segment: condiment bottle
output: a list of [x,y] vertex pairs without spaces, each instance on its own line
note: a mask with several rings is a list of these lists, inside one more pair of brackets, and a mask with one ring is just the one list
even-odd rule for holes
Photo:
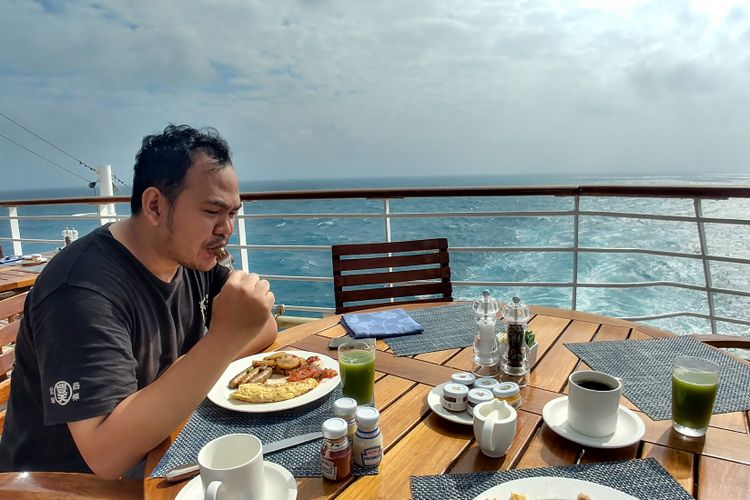
[[467,407],[467,399],[469,388],[462,384],[448,383],[443,386],[443,393],[441,396],[441,405],[446,409],[450,411],[457,412],[466,411]]
[[347,436],[347,421],[337,417],[328,419],[322,423],[322,429],[324,440],[321,450],[321,464],[322,476],[327,479],[334,481],[340,481],[350,476],[352,471],[352,447]]
[[501,382],[492,389],[493,394],[496,399],[507,402],[511,407],[518,409],[522,404],[522,400],[518,384],[514,382]]
[[484,290],[480,296],[476,298],[472,307],[474,312],[477,331],[473,347],[473,357],[472,372],[478,377],[484,376],[497,377],[499,373],[500,354],[495,325],[497,320],[497,314],[500,308],[497,300],[493,298],[488,290]]
[[333,411],[334,415],[346,421],[348,425],[347,435],[350,442],[353,442],[353,438],[356,432],[357,427],[355,418],[355,414],[357,407],[357,402],[355,399],[347,397],[343,397],[335,400],[333,406]]
[[357,430],[354,437],[353,452],[353,459],[356,464],[362,466],[375,466],[380,463],[382,456],[382,436],[379,429],[379,412],[376,408],[363,406],[357,408],[355,416],[357,425]]
[[485,402],[490,401],[494,399],[493,393],[485,389],[475,389],[477,388],[469,390],[467,398],[467,412],[473,416],[473,408],[478,404]]

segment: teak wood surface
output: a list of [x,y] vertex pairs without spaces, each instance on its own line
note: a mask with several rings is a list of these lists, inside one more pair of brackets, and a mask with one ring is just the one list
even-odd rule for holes
[[31,287],[35,282],[39,274],[39,270],[28,269],[22,265],[8,265],[0,267],[0,292],[17,291],[23,291]]
[[[575,370],[590,369],[562,343],[611,340],[659,338],[673,334],[632,322],[586,313],[543,307],[531,307],[534,315],[529,324],[539,344],[537,362],[531,373],[529,386],[522,389],[523,405],[518,413],[517,433],[511,448],[504,457],[493,459],[481,454],[475,441],[472,427],[446,421],[431,411],[426,402],[427,393],[435,386],[449,379],[451,372],[471,370],[472,348],[454,349],[408,357],[395,357],[383,341],[377,341],[376,374],[376,405],[381,413],[384,453],[379,474],[334,483],[320,478],[297,478],[299,499],[410,499],[410,476],[566,465],[574,463],[583,447],[554,434],[542,420],[542,407],[549,401],[567,392],[567,377]],[[699,500],[745,498],[750,488],[750,436],[748,432],[748,412],[715,415],[704,439],[683,438],[672,430],[670,420],[653,421],[623,397],[622,403],[636,411],[645,424],[645,435],[639,443],[625,448],[610,450],[586,449],[580,462],[585,463],[653,457],[690,493]],[[322,353],[335,358],[336,351],[327,349],[328,339],[345,334],[335,315],[285,330],[268,350],[295,348]],[[147,499],[172,499],[186,483],[169,484],[162,479],[144,479],[144,494]],[[146,471],[151,471],[180,432],[177,428],[163,444],[148,455]]]

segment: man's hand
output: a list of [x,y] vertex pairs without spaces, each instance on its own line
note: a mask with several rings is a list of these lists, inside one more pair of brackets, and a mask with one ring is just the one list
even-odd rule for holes
[[255,273],[248,274],[241,271],[234,271],[229,276],[220,292],[213,301],[210,330],[211,335],[221,336],[229,341],[236,342],[241,348],[262,331],[272,317],[271,311],[276,297],[270,290],[270,285],[268,281],[262,279]]

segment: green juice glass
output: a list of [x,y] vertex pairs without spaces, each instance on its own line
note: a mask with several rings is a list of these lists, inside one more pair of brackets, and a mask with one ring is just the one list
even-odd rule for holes
[[716,363],[697,357],[686,356],[676,358],[673,363],[672,388],[672,414],[673,428],[681,434],[692,437],[700,437],[705,435],[711,418],[718,388],[720,367]]
[[338,348],[338,357],[343,396],[354,398],[358,405],[374,405],[375,344],[373,339],[345,341]]

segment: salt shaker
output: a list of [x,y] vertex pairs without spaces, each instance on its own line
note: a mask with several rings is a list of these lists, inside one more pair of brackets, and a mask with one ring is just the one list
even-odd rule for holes
[[[519,297],[513,297],[512,302],[507,304],[503,309],[503,319],[507,326],[507,330],[508,348],[502,363],[502,368],[505,374],[512,376],[523,378],[528,372],[528,365],[526,355],[525,334],[527,323],[531,315],[528,307],[521,301]],[[522,379],[518,384],[522,386],[525,385]]]
[[473,361],[472,372],[478,377],[497,377],[499,373],[500,352],[495,327],[497,319],[497,313],[500,307],[496,299],[491,296],[489,291],[485,290],[473,303],[473,308],[477,330],[473,348]]

